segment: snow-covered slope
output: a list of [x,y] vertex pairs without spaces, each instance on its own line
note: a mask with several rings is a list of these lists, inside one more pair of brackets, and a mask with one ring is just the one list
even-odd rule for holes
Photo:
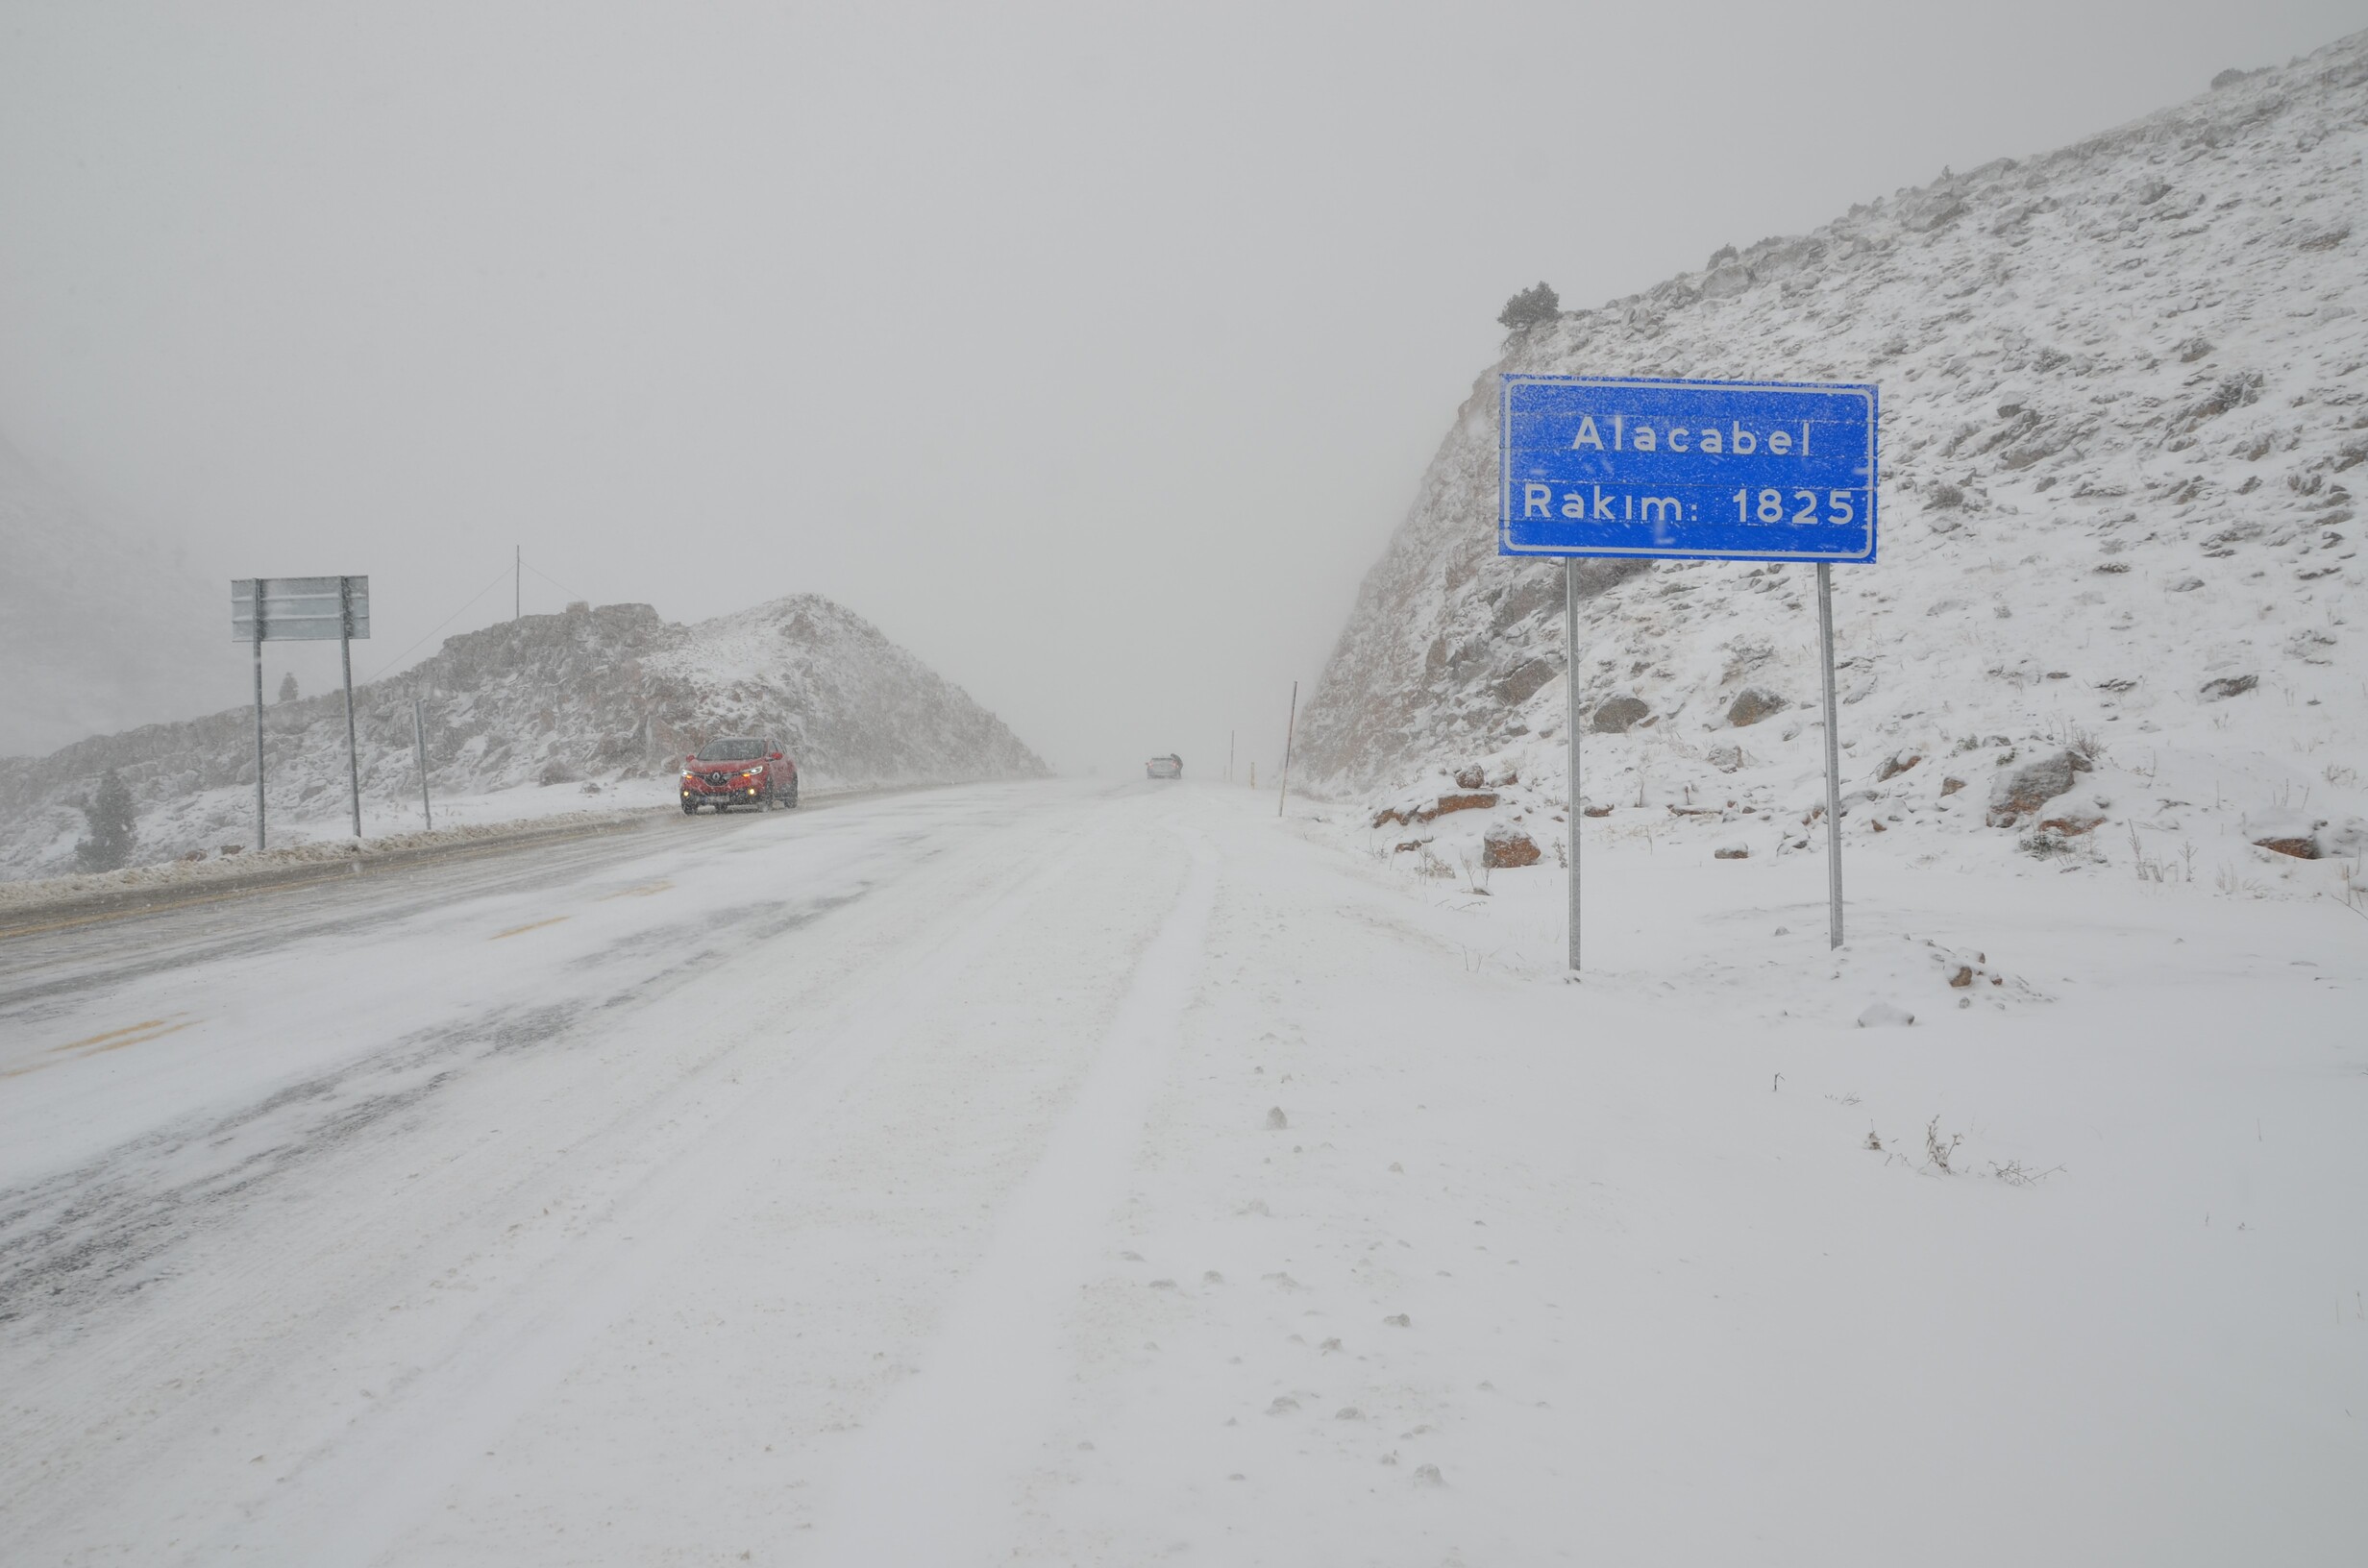
[[[664,623],[649,605],[575,606],[562,615],[530,616],[448,640],[440,651],[404,675],[358,688],[357,712],[364,800],[416,799],[411,693],[422,695],[432,785],[439,797],[565,783],[593,796],[617,783],[666,774],[699,739],[742,731],[786,738],[807,787],[1040,776],[1048,770],[999,720],[860,617],[822,596],[798,595],[690,626]],[[242,709],[82,741],[43,759],[0,759],[0,875],[28,876],[71,870],[73,842],[86,828],[79,805],[105,768],[120,769],[139,805],[139,859],[148,860],[252,839],[253,710]],[[347,764],[341,690],[267,708],[267,780],[275,834],[300,826],[345,832]]]
[[236,688],[235,671],[212,659],[228,639],[227,583],[203,584],[164,552],[123,535],[46,481],[6,439],[0,436],[0,755],[22,755],[54,747],[87,734],[203,710],[230,698]]
[[[1848,816],[1846,830],[1914,855],[1991,857],[2013,845],[2079,862],[2106,855],[2183,875],[2199,838],[2287,839],[2328,855],[2359,849],[2368,722],[2356,501],[2368,451],[2368,33],[2065,150],[1985,166],[1862,207],[1813,233],[1718,252],[1700,272],[1528,331],[1475,387],[1359,600],[1304,717],[1301,754],[1319,790],[1431,811],[1451,772],[1478,767],[1502,802],[1390,829],[1399,841],[1466,837],[1516,814],[1537,828],[1564,800],[1561,567],[1495,557],[1496,371],[1879,380],[1884,393],[1883,561],[1835,570]],[[1813,573],[1800,567],[1589,562],[1577,669],[1591,715],[1586,793],[1633,826],[1652,822],[1759,855],[1807,844],[1802,819],[1821,797]],[[1781,706],[1752,723],[1746,690]]]

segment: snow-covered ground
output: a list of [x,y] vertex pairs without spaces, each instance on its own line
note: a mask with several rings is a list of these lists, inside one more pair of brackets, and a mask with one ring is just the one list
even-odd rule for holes
[[[2249,900],[2196,884],[1853,863],[1850,947],[1825,950],[1821,857],[1723,860],[1591,822],[1587,979],[1563,979],[1562,881],[1552,863],[1468,881],[1420,875],[1345,812],[1213,785],[1024,784],[930,792],[670,834],[650,851],[403,893],[401,879],[199,911],[0,952],[0,1538],[29,1561],[999,1563],[2039,1562],[2352,1563],[2368,1532],[2367,1032],[2368,920],[2332,900]],[[1877,1002],[1916,1022],[1860,1028]]]

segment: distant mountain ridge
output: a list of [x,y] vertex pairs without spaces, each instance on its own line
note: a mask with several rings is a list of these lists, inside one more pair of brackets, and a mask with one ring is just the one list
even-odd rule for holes
[[[1989,826],[1989,786],[2040,752],[2084,746],[2073,836],[2081,852],[2150,832],[2261,837],[2274,818],[2328,845],[2368,808],[2368,693],[2358,676],[2364,583],[2355,493],[2368,461],[2368,33],[2060,151],[1992,163],[1862,206],[1814,233],[1730,248],[1649,291],[1518,331],[1464,405],[1359,598],[1301,720],[1300,759],[1313,787],[1377,805],[1427,798],[1457,770],[1518,776],[1505,811],[1557,811],[1565,795],[1562,568],[1495,555],[1497,371],[1879,381],[1883,391],[1882,563],[1834,569],[1847,788],[1861,796],[1852,827],[1931,849],[1916,830]],[[1589,795],[1684,827],[1788,837],[1821,801],[1814,609],[1807,567],[1592,561],[1583,569],[1578,679],[1591,724]]]
[[0,757],[44,751],[86,735],[211,707],[236,692],[236,677],[217,656],[227,639],[226,584],[204,584],[158,549],[109,524],[47,480],[5,437],[0,437]]
[[[689,626],[664,622],[649,604],[578,605],[559,615],[533,615],[452,638],[408,673],[357,688],[357,719],[364,800],[393,803],[416,798],[411,696],[422,696],[432,789],[444,796],[580,781],[595,786],[667,773],[698,740],[737,732],[786,739],[809,786],[948,782],[1041,776],[1049,771],[1003,723],[861,617],[821,595],[795,595]],[[139,805],[140,859],[252,839],[253,709],[236,707],[197,720],[88,738],[39,759],[0,759],[0,874],[22,877],[70,870],[81,802],[105,769],[119,769]],[[267,801],[274,821],[339,834],[348,788],[343,695],[337,690],[266,708]]]

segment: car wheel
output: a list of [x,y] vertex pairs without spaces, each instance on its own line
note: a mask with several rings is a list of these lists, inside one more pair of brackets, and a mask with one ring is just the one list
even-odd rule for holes
[[799,795],[797,783],[793,782],[789,789],[785,805],[785,809],[795,809],[799,803]]
[[699,809],[696,801],[684,800],[681,804],[681,809],[685,815],[695,816]]

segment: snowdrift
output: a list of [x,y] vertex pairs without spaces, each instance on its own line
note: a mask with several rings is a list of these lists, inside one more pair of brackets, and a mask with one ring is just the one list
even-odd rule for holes
[[[700,738],[741,731],[787,738],[808,788],[965,781],[1045,775],[1048,768],[994,716],[860,617],[822,596],[798,595],[691,626],[666,623],[647,604],[617,604],[525,618],[449,639],[437,653],[403,675],[357,688],[357,713],[364,803],[416,801],[411,694],[422,697],[432,782],[438,798],[560,785],[566,797],[613,796],[617,785],[664,777]],[[86,826],[78,806],[106,768],[119,769],[139,805],[139,860],[149,861],[252,840],[253,709],[239,707],[197,720],[87,739],[41,759],[0,759],[0,872],[18,878],[73,870],[72,844]],[[274,828],[344,834],[347,787],[343,693],[338,690],[266,708],[267,789]]]
[[[2120,862],[2148,876],[2353,884],[2368,803],[2368,691],[2357,672],[2361,574],[2354,492],[2368,457],[2368,33],[2060,152],[1995,162],[1862,207],[1813,233],[1720,250],[1699,272],[1518,333],[1464,406],[1357,603],[1301,722],[1302,759],[1316,790],[1356,800],[1396,851],[1423,853],[1450,874],[1463,860],[1518,864],[1520,833],[1550,848],[1566,797],[1561,566],[1495,556],[1496,371],[1877,380],[1883,385],[1884,535],[1880,565],[1835,569],[1847,833],[1917,860]],[[1813,570],[1752,564],[1592,562],[1584,568],[1578,656],[1591,815],[1743,859],[1808,848],[1822,804]]]

